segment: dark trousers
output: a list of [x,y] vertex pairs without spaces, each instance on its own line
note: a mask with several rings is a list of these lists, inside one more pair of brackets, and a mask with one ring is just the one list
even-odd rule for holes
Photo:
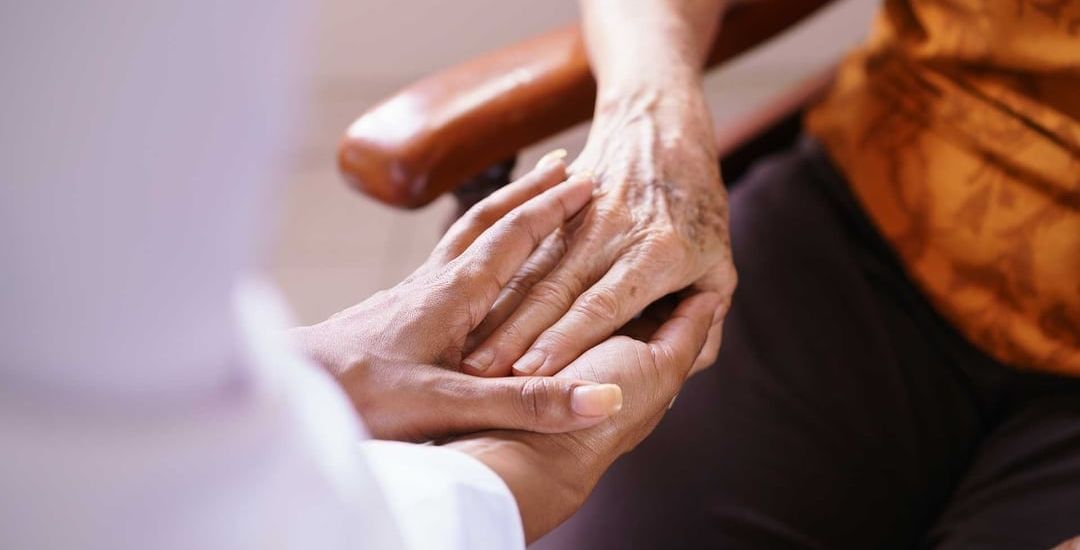
[[741,549],[1048,548],[1080,533],[1080,379],[1019,371],[998,363],[971,346],[929,306],[861,211],[842,179],[817,143],[805,137],[792,151],[762,161],[735,186],[731,196],[731,233],[739,281],[717,365],[690,380],[654,434],[608,472],[582,511],[534,547],[545,549],[620,549],[737,548]]

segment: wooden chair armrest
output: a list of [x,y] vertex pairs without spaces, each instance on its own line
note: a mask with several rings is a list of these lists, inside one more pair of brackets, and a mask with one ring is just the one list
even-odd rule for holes
[[[458,65],[414,83],[361,115],[348,129],[339,146],[338,161],[342,173],[352,185],[371,196],[393,206],[412,208],[423,206],[488,167],[515,155],[519,150],[591,117],[596,91],[578,26],[558,30]],[[829,0],[760,1],[733,4],[727,11],[707,65],[716,66],[764,42],[829,2]]]

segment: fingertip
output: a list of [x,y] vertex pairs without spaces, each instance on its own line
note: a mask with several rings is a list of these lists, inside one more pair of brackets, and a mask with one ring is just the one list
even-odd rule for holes
[[512,371],[515,376],[526,376],[535,374],[545,362],[546,356],[543,352],[534,349],[529,351],[515,362],[512,366]]
[[584,171],[579,171],[574,173],[568,177],[564,185],[569,186],[581,186],[591,188],[595,186],[596,180],[592,172],[586,170]]
[[470,356],[462,360],[461,365],[463,371],[469,374],[480,376],[484,374],[484,372],[488,370],[489,364],[481,361]]
[[558,152],[558,150],[550,153],[540,160],[534,168],[482,200],[477,204],[492,203],[498,203],[503,205],[503,210],[507,211],[520,205],[535,197],[556,187],[568,179],[567,167],[560,156],[556,154],[551,159],[547,156]]
[[576,197],[579,193],[587,199],[591,198],[595,186],[595,182],[590,173],[577,173],[569,177],[560,187],[568,192],[573,192]]
[[564,148],[559,148],[547,153],[540,158],[536,165],[536,169],[545,169],[560,165],[564,165],[565,169],[564,160],[569,152]]
[[555,221],[568,220],[584,208],[592,199],[594,186],[591,180],[577,177],[572,175],[569,179],[547,190],[543,196],[537,200],[554,200],[558,202],[558,206],[561,210],[561,220],[550,220]]
[[543,164],[538,164],[531,173],[526,175],[531,175],[542,180],[542,185],[546,188],[556,185],[568,179],[567,166],[561,159],[548,160]]
[[461,361],[462,371],[475,376],[486,377],[495,377],[508,375],[505,368],[501,369],[497,368],[496,361],[497,357],[494,348],[489,345],[482,344]]

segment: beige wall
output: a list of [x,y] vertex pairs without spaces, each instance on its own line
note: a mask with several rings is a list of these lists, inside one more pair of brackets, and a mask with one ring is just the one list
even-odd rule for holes
[[[269,259],[269,268],[302,322],[314,322],[400,279],[421,261],[437,238],[449,205],[445,200],[419,212],[398,212],[379,205],[346,188],[335,172],[333,157],[336,140],[352,118],[377,101],[411,81],[458,61],[575,20],[577,4],[570,0],[420,0],[398,1],[319,0],[309,60],[310,94],[292,152],[278,241]],[[876,4],[875,0],[845,0],[771,46],[748,55],[726,70],[710,75],[707,85],[716,120],[722,125],[775,91],[781,90],[834,59],[860,37]],[[587,127],[580,127],[523,152],[527,164],[552,147],[564,146],[573,153],[581,147]]]

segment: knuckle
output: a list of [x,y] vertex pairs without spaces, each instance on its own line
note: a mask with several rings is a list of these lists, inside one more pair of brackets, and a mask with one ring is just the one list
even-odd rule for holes
[[571,233],[567,229],[565,225],[556,228],[548,234],[542,242],[540,250],[543,250],[545,255],[550,257],[553,256],[558,257],[563,255],[567,249],[571,237]]
[[651,230],[642,238],[642,248],[648,255],[670,261],[681,261],[685,260],[689,252],[687,245],[673,233],[665,230]]
[[510,295],[515,296],[523,296],[531,288],[532,280],[524,274],[514,277],[508,282],[504,288],[504,291]]
[[615,292],[611,289],[605,287],[588,292],[579,299],[576,309],[587,318],[594,321],[605,322],[612,322],[618,318],[621,310],[621,302]]
[[520,232],[526,230],[528,227],[530,222],[527,210],[519,209],[515,209],[505,215],[501,221],[507,231],[512,232]]
[[496,221],[496,213],[494,208],[489,200],[483,200],[468,210],[464,216],[467,225],[472,226],[488,226],[492,224]]
[[538,338],[533,347],[546,353],[550,356],[558,355],[573,347],[574,339],[560,328],[556,327],[552,327],[545,332],[542,336]]
[[464,262],[459,259],[454,262],[450,269],[446,270],[444,276],[439,278],[448,286],[454,288],[460,288],[466,290],[471,290],[484,283],[484,280],[487,275],[486,270],[480,268],[474,263],[468,262]]
[[540,213],[533,210],[527,207],[523,207],[514,210],[505,215],[502,220],[498,221],[498,230],[503,238],[512,235],[523,235],[528,237],[532,242],[532,246],[535,247],[546,237],[542,233],[541,226],[542,226]]
[[500,339],[505,342],[514,342],[523,340],[523,331],[517,321],[512,319],[508,320],[499,327],[498,332],[501,338]]
[[533,287],[531,294],[530,301],[537,303],[546,305],[561,304],[569,304],[574,298],[572,290],[566,283],[558,279],[553,279],[549,278],[537,282]]
[[553,380],[548,378],[536,377],[526,380],[520,387],[517,403],[518,413],[522,419],[528,422],[538,422],[544,420],[552,407],[552,395],[555,389]]
[[500,288],[500,284],[495,274],[484,266],[472,264],[461,264],[451,271],[443,282],[450,294],[464,297],[464,301],[470,304],[475,301],[474,297],[497,293]]
[[684,365],[679,365],[680,360],[679,353],[675,350],[666,342],[660,342],[650,347],[648,355],[654,370],[657,374],[657,380],[663,381],[670,377]]
[[596,225],[603,227],[618,227],[627,225],[630,219],[626,208],[621,205],[609,204],[600,204],[595,207],[594,212],[596,221]]
[[519,297],[524,296],[528,293],[542,276],[543,272],[535,266],[528,265],[524,267],[507,282],[504,289],[508,294]]
[[[647,358],[649,362],[658,367],[665,365],[670,362],[672,356],[670,346],[668,346],[666,342],[660,341],[651,345],[648,351]],[[639,352],[639,355],[644,355],[643,353]]]
[[647,382],[649,387],[656,388],[662,388],[666,382],[666,378],[673,369],[667,368],[664,357],[664,351],[653,346],[635,340],[632,350],[635,362],[638,370]]

